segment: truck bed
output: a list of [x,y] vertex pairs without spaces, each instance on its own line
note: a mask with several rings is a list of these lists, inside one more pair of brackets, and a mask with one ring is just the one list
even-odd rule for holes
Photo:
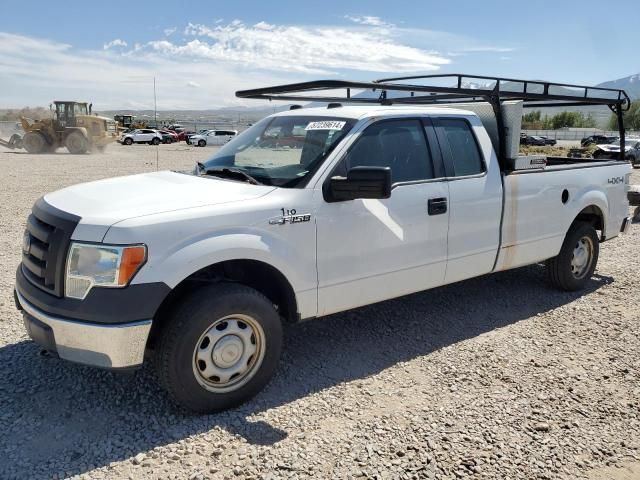
[[[552,157],[547,168],[514,171],[503,175],[504,191],[504,208],[501,230],[501,246],[495,270],[502,270],[545,260],[558,254],[565,236],[567,227],[581,212],[585,205],[594,205],[593,212],[603,217],[605,223],[600,226],[601,240],[608,240],[618,235],[624,218],[628,215],[627,184],[631,167],[627,161],[582,159]],[[576,170],[582,171],[578,176]]]

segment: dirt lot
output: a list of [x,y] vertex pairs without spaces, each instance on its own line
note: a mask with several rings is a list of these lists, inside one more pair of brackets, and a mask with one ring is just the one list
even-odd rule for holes
[[[543,267],[535,266],[468,281],[288,328],[279,374],[259,397],[239,409],[212,416],[191,416],[176,409],[156,385],[149,368],[128,376],[95,370],[48,358],[25,335],[20,314],[14,309],[12,292],[24,225],[33,201],[48,191],[99,178],[156,170],[156,148],[145,146],[122,147],[114,144],[105,155],[73,156],[65,154],[34,156],[0,149],[1,186],[0,191],[0,402],[0,478],[176,478],[183,479],[226,478],[490,478],[640,479],[640,292],[639,281],[640,227],[635,226],[631,234],[603,245],[598,269],[587,290],[579,294],[559,292],[547,286]],[[160,146],[158,168],[189,168],[212,151],[184,146]]]

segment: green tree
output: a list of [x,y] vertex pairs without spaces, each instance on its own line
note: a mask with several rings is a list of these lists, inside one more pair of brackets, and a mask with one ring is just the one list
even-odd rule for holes
[[[625,129],[634,130],[640,130],[640,100],[632,102],[631,106],[629,110],[623,114],[623,118]],[[611,130],[618,130],[617,117],[615,114],[611,114],[608,124],[608,128]]]

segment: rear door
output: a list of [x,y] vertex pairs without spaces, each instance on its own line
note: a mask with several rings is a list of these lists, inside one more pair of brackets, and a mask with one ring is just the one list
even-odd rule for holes
[[448,238],[448,258],[445,282],[449,283],[492,272],[500,240],[500,227],[502,211],[502,183],[496,157],[489,138],[479,120],[474,117],[440,117],[433,120],[439,144],[441,149],[448,181],[450,214]]
[[154,136],[154,132],[152,130],[144,129],[143,131],[142,129],[138,139],[136,140],[146,142],[151,141]]
[[414,118],[383,119],[368,126],[354,142],[329,176],[344,176],[349,169],[358,166],[382,166],[391,168],[393,185],[390,199],[361,199],[332,203],[322,200],[317,213],[317,235],[318,303],[320,316],[434,287],[443,283],[445,277],[449,215],[447,204],[449,195],[435,135],[428,119]]

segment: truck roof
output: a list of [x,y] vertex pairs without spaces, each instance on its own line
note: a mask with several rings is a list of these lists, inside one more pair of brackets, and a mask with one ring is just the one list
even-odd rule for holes
[[328,108],[325,106],[320,107],[298,108],[277,113],[276,116],[298,116],[305,115],[348,118],[357,119],[387,115],[391,114],[396,115],[400,114],[403,115],[420,114],[443,115],[476,116],[474,112],[462,109],[427,106],[404,106],[400,105],[394,106],[372,105],[346,105],[338,107]]

